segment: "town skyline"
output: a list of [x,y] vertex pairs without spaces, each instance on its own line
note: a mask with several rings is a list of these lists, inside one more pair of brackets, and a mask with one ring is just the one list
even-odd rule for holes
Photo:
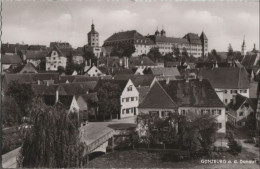
[[[91,2],[50,2],[52,3],[38,2],[33,3],[27,2],[3,2],[3,11],[2,42],[7,43],[18,43],[46,45],[54,41],[61,41],[68,42],[75,48],[87,44],[87,34],[90,30],[91,25],[93,20],[100,37],[100,45],[103,45],[103,41],[116,32],[131,30],[136,30],[144,36],[154,34],[158,26],[159,32],[163,27],[166,32],[166,36],[173,37],[182,37],[189,32],[200,34],[203,30],[209,39],[209,51],[215,49],[218,51],[226,51],[230,42],[235,51],[240,51],[244,36],[248,52],[252,50],[255,43],[258,50],[259,46],[259,6],[253,2],[247,3],[236,2],[230,3],[206,3],[200,2],[195,4],[189,3],[171,3],[167,2],[159,3],[154,2],[150,3],[122,2],[103,3],[89,1]],[[221,11],[215,9],[221,7]],[[17,18],[17,12],[21,13]]]

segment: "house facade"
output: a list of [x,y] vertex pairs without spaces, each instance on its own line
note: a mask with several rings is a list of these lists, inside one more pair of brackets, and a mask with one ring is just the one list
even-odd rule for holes
[[88,69],[85,74],[91,77],[100,76],[104,76],[104,74],[94,65]]
[[177,113],[188,117],[204,115],[207,114],[216,117],[218,129],[217,133],[226,133],[226,125],[225,107],[207,80],[191,79],[193,80],[187,80],[159,81],[155,81],[153,85],[148,93],[138,108],[139,113],[153,114],[161,118],[167,117],[169,113]]
[[139,104],[139,93],[138,91],[131,80],[129,79],[120,97],[120,103],[121,107],[120,112],[120,116],[121,118],[133,116],[138,115],[138,108],[137,108]]
[[229,103],[228,108],[228,113],[227,111],[228,117],[228,122],[235,127],[243,127],[246,125],[248,117],[251,116],[251,117],[255,116],[256,106],[255,102],[254,104],[254,99],[250,99],[241,95],[237,94],[233,99],[231,103]]
[[249,81],[249,77],[247,72],[245,68],[224,67],[218,67],[220,68],[206,69],[200,69],[198,74],[204,78],[209,80],[215,91],[221,100],[225,105],[228,105],[233,99],[237,94],[241,94],[241,95],[246,97],[249,98],[249,90],[250,86]]
[[67,60],[67,56],[66,58],[62,52],[61,52],[59,48],[55,46],[51,51],[48,56],[47,58],[46,56],[46,71],[57,71],[59,66],[60,66],[64,68],[66,68]]

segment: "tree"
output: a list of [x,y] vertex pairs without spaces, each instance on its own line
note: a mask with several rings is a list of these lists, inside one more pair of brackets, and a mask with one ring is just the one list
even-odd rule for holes
[[162,57],[161,53],[160,52],[158,47],[155,47],[151,48],[147,55],[149,58],[155,62],[158,62]]
[[120,111],[120,96],[121,94],[119,90],[119,84],[115,83],[108,82],[104,82],[98,91],[99,105],[99,111],[103,116],[103,120],[105,120],[105,117],[109,115],[110,117],[110,119],[112,119],[112,115],[118,115]]
[[185,47],[183,47],[182,53],[181,62],[185,62],[189,57],[188,53]]
[[32,102],[34,95],[34,93],[31,85],[30,84],[26,84],[20,83],[17,81],[11,81],[8,86],[8,88],[6,92],[6,95],[13,98],[18,105],[20,109],[23,116],[27,116],[27,110],[30,106]]
[[233,53],[233,49],[230,43],[229,43],[227,56],[233,56],[234,52]]
[[178,47],[174,46],[174,52],[173,52],[176,57],[179,57],[180,55],[180,51],[178,46],[176,46]]
[[130,58],[135,51],[136,50],[135,46],[131,43],[119,43],[118,45],[113,47],[111,54],[113,56],[117,56],[122,57],[126,56],[126,57]]
[[15,126],[13,125],[17,124],[21,123],[22,115],[19,107],[15,100],[11,97],[5,96],[2,100],[2,123],[5,127],[8,126]]
[[54,106],[46,106],[42,100],[37,98],[33,101],[33,105],[30,112],[34,115],[32,119],[34,124],[28,129],[26,133],[24,142],[19,153],[17,162],[19,167],[38,168],[38,167],[51,168],[82,167],[82,157],[84,149],[83,144],[79,142],[80,133],[78,128],[79,126],[77,114],[68,114],[62,106],[58,104]]
[[57,72],[59,72],[59,74],[63,74],[61,73],[65,72],[65,68],[62,66],[58,66]]
[[173,56],[173,53],[168,53],[163,56],[164,61],[169,62],[173,62],[175,60]]

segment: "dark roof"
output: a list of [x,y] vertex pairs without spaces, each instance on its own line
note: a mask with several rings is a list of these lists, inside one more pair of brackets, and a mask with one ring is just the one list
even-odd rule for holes
[[134,74],[133,70],[132,69],[118,68],[112,68],[111,71],[112,75],[127,75]]
[[4,42],[1,46],[1,53],[16,53],[22,50],[26,50],[28,49],[28,45],[26,44],[10,44],[6,43],[5,45]]
[[118,57],[100,57],[98,61],[99,63],[99,65],[103,65],[107,67],[119,67],[119,62],[120,58]]
[[204,32],[202,31],[201,35],[200,36],[201,39],[204,40],[208,40],[208,39]]
[[243,66],[248,67],[252,67],[254,64],[257,57],[256,53],[255,55],[245,55],[245,56],[242,60],[241,62]]
[[22,54],[26,56],[26,59],[30,59],[41,60],[46,59],[44,58],[48,55],[48,51],[44,50],[46,51],[42,51],[38,50],[40,51],[24,50],[26,51],[22,51]]
[[189,33],[185,35],[184,38],[188,40],[191,44],[202,44],[200,37],[199,38],[198,34],[193,33]]
[[36,67],[31,63],[29,62],[25,65],[24,65],[22,69],[21,69],[19,73],[38,73]]
[[141,86],[150,86],[154,78],[154,76],[152,75],[115,75],[114,78],[116,80],[127,80],[131,79],[131,80],[136,87]]
[[223,103],[221,101],[217,95],[215,91],[208,80],[204,79],[201,82],[197,79],[193,79],[186,82],[185,80],[169,81],[169,84],[166,83],[166,81],[160,81],[160,83],[164,89],[178,106],[201,107],[224,107]]
[[77,77],[73,75],[61,75],[60,78],[59,83],[66,83],[67,80],[70,84],[71,83],[73,82],[73,80]]
[[64,83],[60,84],[60,94],[63,95],[76,95],[85,94],[89,92],[89,91],[93,91],[95,88],[97,84],[97,82],[95,81],[88,81],[90,82],[78,83]]
[[183,44],[187,44],[190,42],[186,39],[182,38],[169,37],[159,36],[155,36],[154,39],[155,42],[163,42],[174,43]]
[[176,67],[180,65],[180,62],[165,62],[165,67]]
[[[128,81],[129,80],[122,80],[106,79],[100,79],[97,84],[96,88],[93,90],[98,92],[99,89],[108,83],[112,84],[110,85],[114,85],[117,86],[113,89],[117,89],[115,90],[120,92],[120,96],[123,91]],[[112,90],[111,88],[111,92],[113,92]]]
[[139,93],[139,103],[141,103],[144,99],[150,90],[150,87],[148,86],[140,86],[142,87],[137,87],[137,89]]
[[59,98],[59,103],[61,103],[64,107],[65,109],[69,110],[70,107],[73,99],[73,95],[60,95]]
[[99,77],[94,77],[82,76],[78,77],[80,76],[76,76],[73,81],[74,82],[86,82],[93,81],[97,81],[101,78]]
[[49,106],[51,106],[55,105],[56,101],[56,96],[54,95],[41,95],[41,97],[42,97],[45,104]]
[[32,85],[32,88],[36,96],[37,95],[55,95],[59,85],[55,84],[51,84],[53,85]]
[[21,64],[22,62],[22,60],[19,55],[6,55],[4,54],[1,56],[1,60],[2,64]]
[[151,68],[151,71],[154,76],[179,76],[180,74],[177,68],[175,67],[159,67],[155,68]]
[[206,69],[200,69],[199,74],[200,75],[204,78],[208,79],[214,88],[227,89],[245,89],[249,88],[249,80],[247,71],[243,68],[223,67],[222,68]]
[[235,102],[233,102],[233,101],[228,104],[228,107],[233,110],[236,111],[241,107],[243,103],[247,103],[254,109],[252,110],[256,110],[257,99],[250,99],[246,97],[239,94],[237,94],[235,98]]
[[177,108],[177,106],[171,98],[157,81],[151,88],[150,90],[144,99],[139,106],[139,108],[158,108],[173,109]]
[[95,93],[91,93],[79,95],[76,96],[77,100],[80,96],[86,103],[88,103],[91,101],[94,102],[98,102],[98,99],[96,91]]
[[[150,40],[146,38],[135,30],[130,30],[132,31],[127,31],[115,33],[107,39],[104,41],[104,45],[102,46],[106,46],[108,43],[109,42],[124,41],[122,40],[129,41],[130,39],[131,43],[133,43],[148,44]],[[139,40],[138,42],[134,40]]]
[[39,81],[50,80],[54,80],[54,83],[58,83],[59,79],[59,73],[36,73],[32,74],[5,74],[4,79],[7,84],[8,84],[12,81],[18,80],[18,82],[23,83],[37,83],[38,79]]
[[155,66],[156,64],[148,57],[141,57],[143,58],[135,57],[131,57],[129,60],[129,64],[134,67],[135,66]]
[[196,68],[204,68],[211,69],[215,67],[216,67],[216,65],[219,67],[231,67],[231,64],[226,62],[197,62],[196,64]]
[[28,48],[28,50],[38,51],[41,50],[45,50],[48,48],[44,45],[30,45]]

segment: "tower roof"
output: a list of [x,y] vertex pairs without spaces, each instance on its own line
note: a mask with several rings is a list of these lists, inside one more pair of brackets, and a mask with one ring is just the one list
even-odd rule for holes
[[94,26],[93,21],[92,19],[91,30],[88,34],[100,34],[96,31],[95,30],[95,24]]
[[201,36],[200,34],[200,38],[204,40],[208,40],[208,39],[204,32],[202,30]]

